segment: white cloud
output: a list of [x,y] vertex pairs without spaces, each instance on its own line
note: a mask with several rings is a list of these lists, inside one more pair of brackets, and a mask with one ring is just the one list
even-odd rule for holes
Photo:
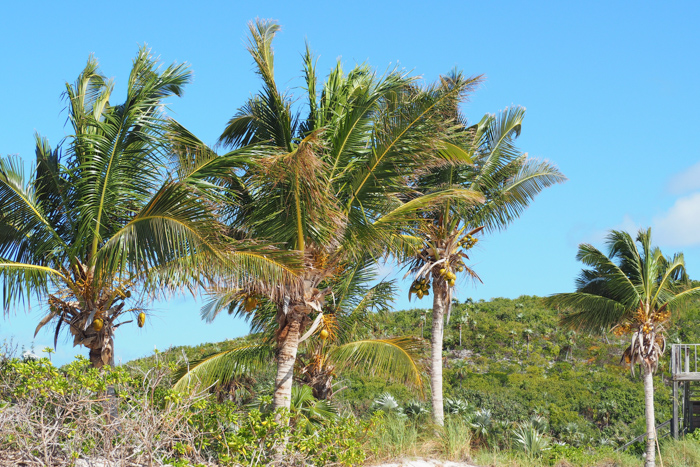
[[[654,218],[653,223],[654,243],[666,246],[679,247],[700,245],[700,191],[690,195],[679,198],[669,210],[664,215]],[[693,168],[697,167],[700,172],[700,164]]]
[[699,162],[682,172],[675,175],[669,180],[667,188],[670,193],[679,195],[689,193],[700,189],[700,162]]

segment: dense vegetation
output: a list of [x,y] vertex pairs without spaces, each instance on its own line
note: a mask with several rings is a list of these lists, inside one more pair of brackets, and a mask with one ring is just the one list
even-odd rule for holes
[[[669,417],[670,398],[661,373],[652,381],[666,342],[691,341],[697,305],[679,311],[674,293],[689,298],[682,255],[669,260],[646,242],[643,256],[615,246],[609,258],[582,244],[583,286],[561,303],[566,318],[536,297],[461,303],[452,299],[458,273],[478,277],[465,262],[477,235],[501,229],[518,216],[542,189],[566,179],[555,166],[533,160],[515,146],[525,110],[516,107],[470,125],[460,108],[481,78],[451,72],[428,84],[396,69],[381,76],[366,64],[345,72],[339,62],[321,83],[310,48],[303,55],[303,103],[276,86],[272,43],[279,24],[258,19],[250,24],[249,48],[262,88],[235,112],[218,141],[231,151],[219,155],[163,111],[162,99],[180,95],[191,74],[187,67],[175,64],[163,70],[145,47],[134,60],[124,104],[111,104],[112,82],[102,75],[93,57],[65,94],[72,133],[54,148],[37,135],[36,165],[27,177],[20,157],[0,158],[0,274],[5,312],[36,297],[47,312],[37,328],[54,325],[54,347],[62,330],[91,353],[58,370],[47,358],[17,354],[7,343],[0,357],[0,458],[12,464],[75,464],[78,459],[95,457],[117,463],[195,465],[354,465],[418,453],[459,460],[492,456],[491,464],[637,463],[640,447],[621,455],[613,451],[647,426],[647,466],[655,464],[654,425]],[[185,289],[210,296],[201,316],[210,321],[223,311],[249,319],[254,334],[234,341],[173,350],[114,368],[114,332],[129,313],[143,327],[148,304],[159,296]],[[373,277],[378,257],[406,267],[415,278],[410,290],[419,298],[433,294],[433,309],[389,312],[395,285]],[[617,362],[625,331],[635,335],[625,355],[645,367],[644,389]],[[687,459],[698,452],[692,439],[663,447]],[[602,338],[557,327],[563,322],[594,332],[624,330]],[[621,267],[610,263],[622,251]]]
[[[514,300],[498,298],[487,301],[457,303],[445,331],[444,375],[446,424],[443,429],[430,423],[429,406],[420,393],[371,375],[371,370],[350,370],[338,376],[335,396],[329,401],[318,401],[300,385],[295,383],[289,427],[272,416],[271,398],[274,387],[274,367],[239,378],[207,395],[188,395],[171,391],[172,372],[182,363],[253,340],[255,336],[194,347],[176,347],[101,373],[82,359],[56,370],[47,359],[23,362],[5,357],[2,368],[2,402],[13,401],[14,411],[2,411],[1,445],[6,452],[29,451],[37,460],[88,457],[97,453],[104,457],[189,463],[215,463],[230,465],[269,462],[281,440],[289,439],[285,453],[295,462],[354,464],[413,454],[489,463],[510,463],[554,465],[565,459],[574,465],[590,465],[598,461],[636,466],[644,446],[635,444],[623,455],[613,450],[644,432],[643,385],[619,364],[620,349],[627,343],[614,336],[603,338],[573,333],[557,327],[559,313],[544,306],[540,297],[524,296]],[[401,335],[430,336],[431,321],[427,309],[372,314],[362,332],[367,338]],[[700,331],[692,324],[700,318],[700,304],[693,303],[677,316],[669,331],[670,342],[700,342]],[[656,422],[668,420],[671,409],[667,360],[662,360],[656,383]],[[662,452],[691,464],[698,443],[689,437],[683,442],[661,439]],[[101,397],[109,385],[117,388],[118,409],[112,419],[113,432],[104,429],[102,418],[109,408]],[[58,421],[60,429],[42,433],[37,421]]]

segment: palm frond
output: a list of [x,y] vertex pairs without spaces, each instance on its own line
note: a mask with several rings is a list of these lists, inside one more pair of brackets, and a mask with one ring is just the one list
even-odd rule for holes
[[423,350],[423,345],[419,340],[406,337],[357,341],[339,346],[331,351],[329,356],[337,367],[355,368],[361,365],[372,375],[379,375],[404,384],[419,390],[422,395],[422,386],[421,369],[417,363]]
[[514,219],[518,218],[540,192],[555,184],[564,182],[566,178],[557,168],[546,162],[542,162],[532,159],[516,162],[520,167],[515,175],[496,188],[491,185],[486,192],[487,202],[474,208],[467,214],[471,225],[478,226],[483,225],[489,231],[504,229]]
[[547,298],[546,303],[550,306],[556,306],[568,310],[573,310],[564,315],[561,321],[562,325],[572,329],[595,333],[609,330],[626,316],[628,309],[617,301],[609,298],[585,293],[576,292],[557,294]]
[[291,111],[291,105],[288,99],[278,91],[275,81],[274,72],[274,54],[272,48],[272,40],[281,27],[276,22],[257,19],[249,24],[250,35],[248,49],[256,65],[256,70],[263,80],[263,88],[261,92],[247,103],[229,122],[219,140],[226,145],[236,146],[241,144],[245,145],[265,141],[291,152],[295,121]]
[[12,304],[18,303],[24,300],[30,301],[32,296],[42,296],[48,294],[52,281],[59,279],[67,281],[66,277],[59,271],[46,266],[14,262],[0,257],[0,276],[3,286],[3,305],[5,312],[9,311]]
[[173,375],[173,390],[183,392],[196,388],[204,389],[218,383],[225,384],[237,376],[268,368],[274,356],[270,346],[263,344],[253,344],[238,347],[225,351],[212,354],[191,362],[179,368]]

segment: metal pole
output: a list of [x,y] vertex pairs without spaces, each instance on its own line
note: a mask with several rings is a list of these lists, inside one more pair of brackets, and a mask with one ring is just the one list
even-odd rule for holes
[[671,427],[672,435],[674,439],[678,439],[679,420],[678,417],[678,382],[674,380],[673,385],[673,418]]
[[684,387],[683,408],[684,418],[683,416],[684,433],[688,433],[691,429],[691,425],[692,417],[690,414],[689,389],[689,381],[685,381],[683,385]]

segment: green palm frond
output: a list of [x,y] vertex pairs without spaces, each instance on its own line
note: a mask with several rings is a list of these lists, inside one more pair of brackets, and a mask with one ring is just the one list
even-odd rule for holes
[[17,260],[40,260],[44,255],[49,254],[54,250],[66,248],[66,243],[54,228],[41,200],[42,196],[36,192],[34,183],[25,176],[21,159],[17,157],[0,158],[0,205],[2,209],[0,216],[0,255],[17,255]]
[[694,287],[677,293],[671,297],[665,299],[664,304],[668,306],[677,306],[682,304],[689,300],[694,299],[700,296],[700,287]]
[[[191,195],[187,187],[177,183],[171,183],[163,186],[143,209],[117,231],[112,236],[96,254],[96,261],[100,269],[123,274],[129,269],[134,272],[151,270],[156,265],[168,264],[179,258],[184,260],[204,252],[220,260],[222,247],[219,243],[220,228],[211,215],[211,211],[202,200]],[[198,268],[197,264],[191,261],[189,267]]]
[[601,296],[582,293],[572,293],[558,294],[554,297],[547,299],[546,302],[551,306],[555,306],[574,311],[565,315],[561,321],[563,326],[573,329],[587,332],[598,333],[602,330],[606,331],[623,319],[628,312],[628,309],[615,300]]
[[175,371],[173,378],[173,390],[182,392],[196,388],[200,390],[207,388],[217,383],[224,384],[230,381],[237,376],[268,368],[274,355],[269,345],[261,344],[252,344],[238,347],[225,351],[212,354],[191,362]]
[[28,303],[33,295],[39,297],[48,294],[56,280],[60,279],[65,281],[66,277],[58,270],[46,266],[14,262],[0,257],[0,279],[3,285],[3,305],[5,312],[8,312],[13,304],[20,303],[25,299]]
[[478,153],[482,155],[477,162],[479,171],[474,181],[476,186],[493,184],[493,176],[498,173],[512,161],[517,159],[521,154],[514,142],[520,134],[525,113],[525,108],[514,105],[497,116],[482,120],[483,130],[476,133],[484,138],[478,143],[481,148]]
[[601,276],[605,279],[606,296],[616,300],[628,307],[633,307],[637,305],[641,297],[637,286],[634,281],[634,276],[630,277],[629,270],[625,271],[610,258],[591,245],[587,244],[580,244],[576,259],[580,261],[587,266],[591,267]]
[[61,166],[61,154],[59,149],[52,150],[47,139],[35,133],[36,151],[36,175],[34,181],[34,189],[38,203],[42,206],[50,224],[62,238],[68,237],[74,226],[74,220],[72,211],[74,207],[69,198],[69,192],[72,188],[71,179]]
[[577,258],[589,268],[582,271],[577,281],[577,290],[572,293],[555,294],[546,300],[549,305],[561,307],[566,313],[562,319],[563,325],[592,332],[606,331],[617,325],[625,325],[628,332],[638,332],[647,335],[653,329],[663,334],[663,324],[668,317],[664,313],[687,299],[700,295],[700,288],[683,288],[675,281],[684,279],[684,264],[682,254],[666,259],[659,249],[651,245],[651,229],[639,231],[635,241],[630,234],[622,231],[611,231],[606,240],[609,252],[606,256],[592,245],[580,244]]
[[278,91],[274,75],[274,54],[272,48],[272,40],[281,27],[276,22],[257,19],[249,24],[250,36],[248,50],[253,58],[256,65],[256,70],[263,82],[263,88],[261,92],[247,103],[229,122],[220,139],[224,144],[233,146],[244,145],[265,141],[291,152],[292,148],[292,138],[295,132],[295,120],[292,115],[291,104],[287,98]]
[[514,176],[506,180],[494,190],[492,186],[484,193],[488,200],[482,206],[478,206],[469,212],[470,225],[477,226],[483,225],[489,231],[502,229],[515,219],[519,217],[522,213],[534,199],[534,197],[546,188],[565,181],[566,177],[554,166],[546,162],[541,162],[533,159],[529,159],[525,161],[517,160],[516,164],[520,166]]
[[371,375],[379,375],[410,386],[417,389],[422,393],[422,385],[421,370],[418,363],[423,347],[422,342],[414,338],[402,337],[384,339],[364,340],[348,343],[337,347],[330,351],[329,356],[337,367],[352,368],[361,367]]
[[454,187],[444,190],[434,191],[415,198],[403,204],[390,212],[385,214],[372,224],[376,227],[393,224],[394,230],[399,226],[410,224],[416,220],[416,214],[431,210],[433,207],[442,206],[448,201],[455,205],[461,205],[472,206],[477,205],[483,202],[484,198],[482,194],[468,189]]
[[312,389],[307,385],[292,387],[291,396],[291,410],[297,417],[301,416],[309,422],[317,425],[326,420],[332,420],[338,416],[339,410],[334,404],[327,400],[317,400],[313,395]]

